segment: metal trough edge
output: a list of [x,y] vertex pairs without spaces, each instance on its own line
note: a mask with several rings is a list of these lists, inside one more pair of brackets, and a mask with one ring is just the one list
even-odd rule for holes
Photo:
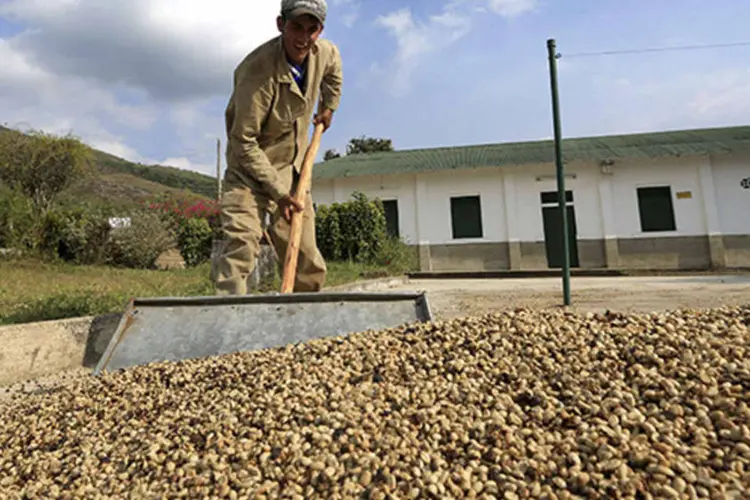
[[141,305],[148,306],[189,306],[252,304],[266,303],[272,304],[307,303],[332,302],[361,302],[405,300],[426,300],[426,292],[324,292],[318,293],[311,292],[307,293],[282,294],[276,293],[254,295],[226,296],[167,297],[147,298],[136,298],[131,301],[135,308]]
[[108,363],[127,331],[132,325],[139,313],[138,307],[202,307],[216,305],[223,305],[264,304],[275,305],[327,303],[336,302],[343,303],[413,301],[417,307],[417,320],[421,322],[429,322],[434,319],[426,292],[422,291],[405,292],[318,292],[285,294],[273,293],[254,295],[228,296],[166,297],[154,297],[132,298],[127,304],[117,328],[104,352],[92,373],[95,377],[105,371]]

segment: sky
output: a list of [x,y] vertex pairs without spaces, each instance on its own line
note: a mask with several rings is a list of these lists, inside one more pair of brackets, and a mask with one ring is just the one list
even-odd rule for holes
[[[584,56],[580,54],[685,46],[749,42],[750,1],[730,0],[329,0],[329,13],[323,36],[337,44],[342,54],[344,83],[341,105],[323,139],[318,158],[329,148],[343,153],[350,138],[364,136],[390,138],[396,150],[542,139],[553,136],[547,39],[557,40],[563,137],[750,124],[750,45],[707,49]],[[225,148],[224,113],[236,65],[258,45],[278,34],[275,21],[281,1],[277,0],[0,0],[0,124],[22,129],[33,128],[59,134],[71,133],[90,145],[132,161],[169,165],[215,175],[217,138]]]

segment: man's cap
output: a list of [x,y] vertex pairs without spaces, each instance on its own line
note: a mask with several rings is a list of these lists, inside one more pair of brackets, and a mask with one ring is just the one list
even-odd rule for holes
[[307,14],[311,15],[318,19],[321,23],[325,22],[327,11],[327,5],[326,0],[282,0],[281,5],[281,13],[288,17],[296,17],[300,15]]

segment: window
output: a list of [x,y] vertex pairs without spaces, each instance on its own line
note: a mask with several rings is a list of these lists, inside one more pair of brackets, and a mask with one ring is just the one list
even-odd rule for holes
[[[549,192],[544,192],[540,193],[541,204],[558,204],[558,191],[551,191]],[[573,192],[569,190],[566,190],[565,195],[566,199],[566,203],[573,203]]]
[[394,237],[398,238],[400,230],[399,225],[398,202],[397,200],[383,200],[382,202],[384,209],[386,221],[386,227],[388,235]]
[[638,188],[637,192],[641,229],[644,232],[676,231],[676,226],[671,189],[669,186]]
[[452,233],[454,239],[473,238],[483,238],[480,196],[466,196],[464,197],[452,197],[450,200],[451,205]]

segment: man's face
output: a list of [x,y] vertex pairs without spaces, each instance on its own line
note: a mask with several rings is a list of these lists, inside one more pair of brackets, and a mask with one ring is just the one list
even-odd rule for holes
[[294,63],[301,64],[309,54],[312,46],[317,40],[322,32],[323,28],[322,24],[314,17],[309,15],[303,15],[284,21],[280,16],[277,20],[278,29],[282,33],[282,37],[288,58]]

